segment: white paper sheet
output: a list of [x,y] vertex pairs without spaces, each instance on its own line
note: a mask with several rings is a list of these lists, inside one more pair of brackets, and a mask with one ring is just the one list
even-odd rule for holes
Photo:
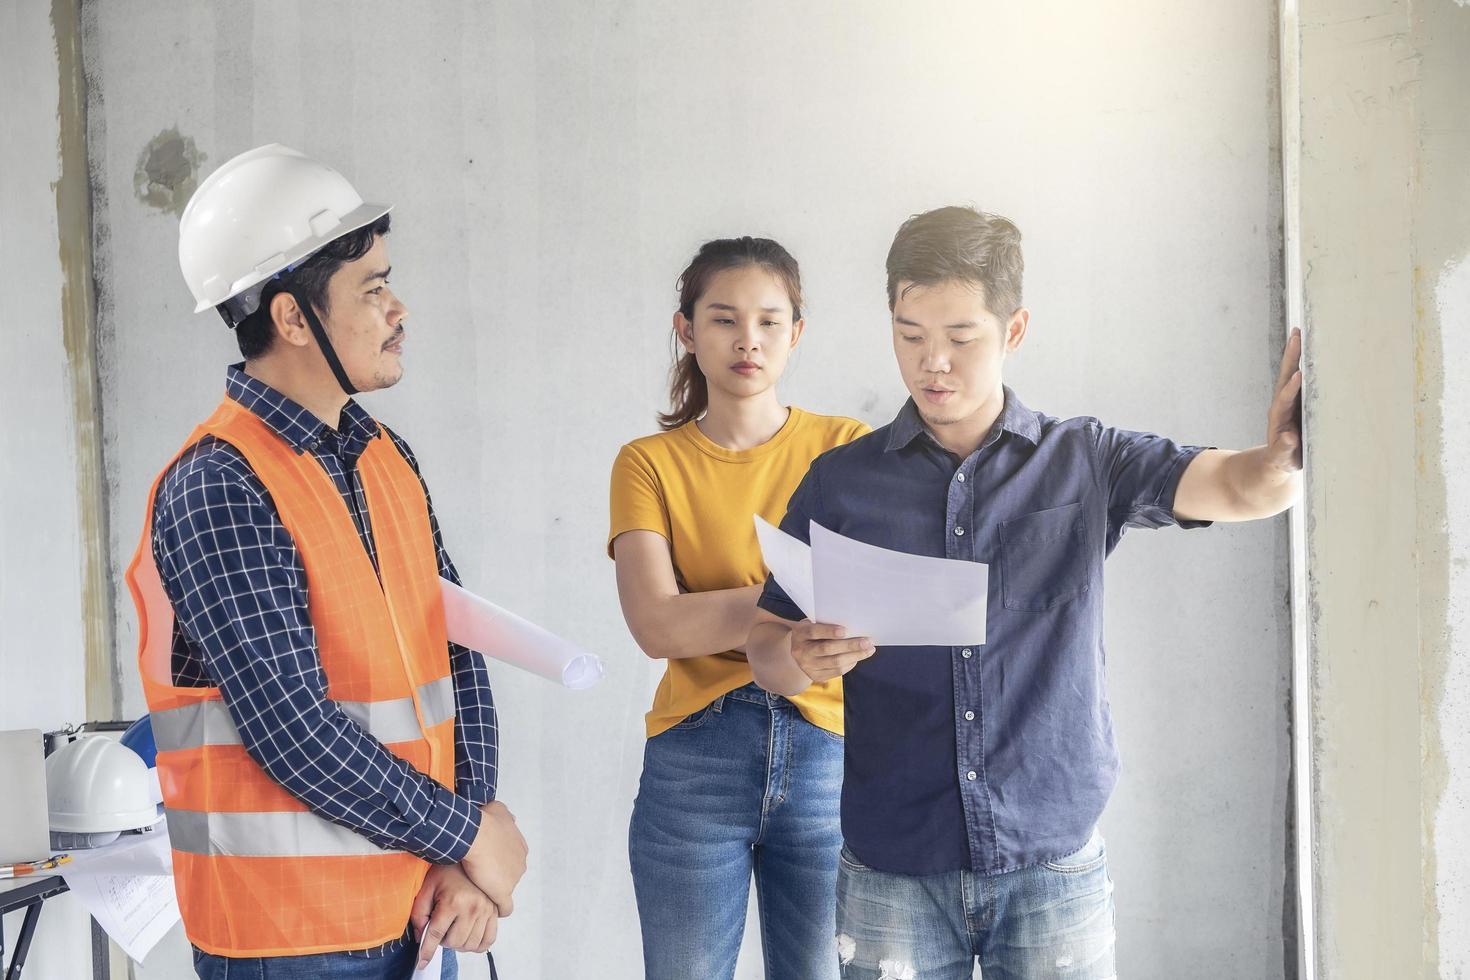
[[781,531],[759,516],[754,515],[755,528],[764,563],[789,598],[811,619],[814,615],[813,572],[811,550],[808,545]]
[[845,626],[851,635],[869,636],[876,645],[979,645],[985,642],[989,566],[976,562],[920,556],[880,548],[850,539],[810,522],[815,606],[825,621]]
[[576,691],[590,687],[603,680],[605,670],[600,658],[501,607],[446,580],[441,579],[448,637],[450,641],[543,677]]
[[104,930],[135,961],[141,963],[158,942],[180,918],[173,878],[163,876],[71,874],[64,875],[69,889]]
[[[868,636],[879,646],[984,644],[985,640],[989,566],[974,562],[914,555],[864,544],[831,531],[814,522],[810,522],[810,548],[756,517],[756,526],[767,567],[800,608],[814,621],[844,626],[850,636]],[[810,597],[803,602],[792,590],[810,589]],[[783,570],[794,585],[789,587],[782,577]]]
[[437,947],[429,963],[421,969],[416,969],[413,975],[414,980],[440,980],[442,971],[443,955],[443,947]]

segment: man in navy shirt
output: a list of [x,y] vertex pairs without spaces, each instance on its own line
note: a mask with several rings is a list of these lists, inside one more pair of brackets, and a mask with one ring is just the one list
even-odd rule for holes
[[901,226],[886,261],[895,355],[911,397],[891,424],[817,459],[790,501],[782,530],[807,541],[810,521],[857,540],[909,553],[986,563],[990,570],[985,644],[880,650],[836,624],[812,624],[774,580],[768,580],[747,649],[759,683],[788,697],[814,682],[845,674],[846,743],[837,929],[843,980],[969,980],[977,957],[987,980],[1115,977],[1112,887],[1096,825],[1116,781],[1117,757],[1104,687],[1103,564],[1127,527],[1199,526],[1272,517],[1294,504],[1301,492],[1299,333],[1288,341],[1269,414],[1266,444],[1238,452],[1182,446],[1160,436],[1110,428],[1091,418],[1060,420],[1028,409],[1002,381],[1003,363],[1025,339],[1029,313],[1022,305],[1021,234],[1010,220],[952,206],[915,216]]

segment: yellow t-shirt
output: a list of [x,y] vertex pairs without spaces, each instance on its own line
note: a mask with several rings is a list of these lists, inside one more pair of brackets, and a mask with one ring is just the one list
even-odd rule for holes
[[[732,451],[713,442],[692,421],[677,429],[635,440],[622,448],[614,464],[611,478],[609,552],[620,533],[642,529],[659,533],[669,540],[674,569],[685,587],[694,592],[739,588],[764,582],[767,574],[755,534],[752,514],[778,525],[813,458],[870,431],[864,423],[849,418],[817,415],[792,407],[786,422],[767,443],[749,450]],[[744,654],[733,652],[670,661],[646,718],[647,736],[654,737],[710,704],[714,699],[754,680]],[[843,733],[841,678],[812,686],[792,700],[808,721],[838,735]]]

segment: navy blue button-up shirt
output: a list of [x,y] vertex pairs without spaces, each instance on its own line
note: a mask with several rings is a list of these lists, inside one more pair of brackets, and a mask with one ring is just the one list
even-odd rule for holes
[[[792,498],[781,529],[809,541],[809,520],[861,542],[914,554],[982,562],[990,566],[986,644],[969,647],[883,647],[844,677],[846,732],[842,825],[846,842],[858,860],[879,870],[916,875],[958,870],[1001,873],[1070,854],[1085,844],[1114,787],[1118,763],[1104,683],[1103,562],[1127,528],[1176,525],[1172,502],[1179,477],[1201,448],[1181,446],[1160,436],[1110,428],[1091,418],[1060,420],[1029,410],[1006,388],[1003,412],[979,448],[962,461],[942,448],[925,427],[911,400],[890,425],[818,457]],[[789,620],[803,615],[771,578],[758,605]]]

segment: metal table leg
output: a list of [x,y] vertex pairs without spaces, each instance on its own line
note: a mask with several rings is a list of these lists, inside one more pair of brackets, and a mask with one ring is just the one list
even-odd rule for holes
[[51,875],[40,875],[19,881],[0,881],[0,918],[11,912],[25,911],[21,929],[17,937],[9,966],[5,965],[3,928],[0,928],[0,970],[4,971],[5,980],[18,980],[28,956],[43,904],[46,899],[65,893],[68,889],[62,877]]
[[94,917],[90,920],[93,980],[110,980],[112,969],[112,958],[110,940],[107,934],[98,923]]
[[[27,906],[21,929],[5,980],[19,980],[32,940],[43,902],[39,900]],[[3,948],[0,948],[0,957],[3,957]]]

